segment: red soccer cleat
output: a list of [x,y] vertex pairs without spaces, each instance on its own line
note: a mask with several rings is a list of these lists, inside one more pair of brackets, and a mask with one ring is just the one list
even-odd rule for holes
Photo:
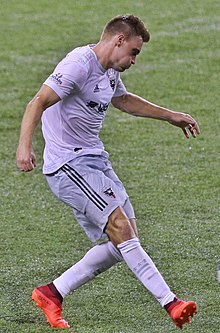
[[190,317],[193,317],[196,313],[196,303],[191,301],[185,301],[177,299],[178,300],[176,300],[170,304],[170,306],[166,309],[173,321],[174,321],[175,325],[182,329],[184,324],[187,323],[189,324],[190,322]]
[[51,327],[64,329],[65,328],[70,328],[70,326],[67,321],[65,321],[62,317],[62,304],[58,298],[54,295],[48,286],[49,285],[45,285],[37,288],[33,290],[32,294],[32,298],[36,303],[36,305],[42,309]]

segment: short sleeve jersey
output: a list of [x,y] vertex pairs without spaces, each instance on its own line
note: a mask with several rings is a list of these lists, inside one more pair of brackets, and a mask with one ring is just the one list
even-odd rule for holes
[[46,80],[44,84],[54,90],[61,100],[57,103],[45,110],[42,117],[42,130],[45,141],[43,173],[50,173],[54,172],[67,162],[80,155],[90,154],[101,155],[104,151],[104,146],[99,137],[99,135],[108,107],[111,102],[112,97],[120,96],[126,93],[126,89],[121,79],[119,73],[113,69],[104,70],[92,49],[94,45],[87,45],[73,50],[58,64],[54,71]]

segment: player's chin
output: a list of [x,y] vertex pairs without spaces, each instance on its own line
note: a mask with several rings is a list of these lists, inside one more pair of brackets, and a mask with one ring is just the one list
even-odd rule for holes
[[116,64],[113,66],[113,70],[114,69],[119,72],[123,72],[131,67],[131,64],[118,64],[120,63]]
[[120,66],[118,70],[119,72],[123,72],[130,68],[130,66],[125,66],[127,67],[123,66],[124,67]]

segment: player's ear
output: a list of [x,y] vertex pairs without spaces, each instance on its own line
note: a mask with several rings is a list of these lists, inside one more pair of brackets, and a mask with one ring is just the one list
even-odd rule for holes
[[120,33],[122,34],[117,35],[116,44],[116,46],[120,47],[124,42],[125,41],[125,37],[124,34]]

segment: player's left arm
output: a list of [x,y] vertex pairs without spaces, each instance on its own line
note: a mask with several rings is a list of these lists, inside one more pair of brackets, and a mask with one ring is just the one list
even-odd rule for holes
[[128,113],[135,116],[151,118],[166,121],[173,125],[181,128],[186,138],[189,138],[189,133],[194,137],[200,134],[200,130],[198,125],[195,119],[188,114],[180,112],[176,112],[160,106],[152,103],[134,94],[130,93],[127,93],[123,95],[118,97],[113,97],[111,102],[113,106],[119,109],[124,112]]

